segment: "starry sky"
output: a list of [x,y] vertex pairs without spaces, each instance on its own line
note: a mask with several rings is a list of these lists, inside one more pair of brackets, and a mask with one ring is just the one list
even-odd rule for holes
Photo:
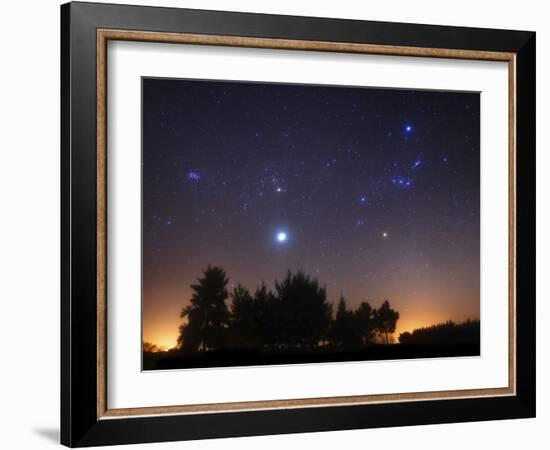
[[352,308],[365,300],[377,308],[386,297],[401,314],[396,331],[401,332],[444,320],[479,319],[480,221],[480,123],[479,93],[377,88],[144,78],[142,87],[143,153],[143,340],[168,348],[176,345],[180,309],[190,301],[192,284],[208,264],[223,266],[230,279],[230,288],[240,282],[252,291],[263,281],[270,287],[289,270],[303,270],[325,284],[329,301],[336,302],[342,293]]

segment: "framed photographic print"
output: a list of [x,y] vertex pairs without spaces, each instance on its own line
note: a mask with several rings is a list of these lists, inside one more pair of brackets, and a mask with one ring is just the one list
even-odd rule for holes
[[70,2],[61,8],[62,109],[62,444],[85,446],[529,417],[535,414],[535,33],[528,32]]

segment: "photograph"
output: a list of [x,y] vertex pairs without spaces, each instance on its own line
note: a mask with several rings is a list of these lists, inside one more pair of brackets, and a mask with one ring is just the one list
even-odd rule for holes
[[218,80],[179,79],[142,77],[142,370],[164,370],[212,367],[480,356],[480,92],[472,92]]

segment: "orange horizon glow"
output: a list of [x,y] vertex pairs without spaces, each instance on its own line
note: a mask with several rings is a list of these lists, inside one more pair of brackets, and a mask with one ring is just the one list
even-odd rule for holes
[[[390,274],[385,280],[387,284],[382,285],[366,284],[353,289],[341,290],[334,285],[326,286],[327,296],[335,311],[339,294],[343,294],[347,301],[349,309],[355,309],[363,301],[367,301],[373,308],[378,308],[386,298],[392,307],[400,313],[394,337],[397,342],[400,333],[449,321],[459,323],[468,319],[479,320],[480,314],[480,305],[478,285],[467,283],[467,269],[464,273],[457,272],[457,278],[451,283],[447,280],[441,278],[436,267],[429,267],[421,278],[412,271]],[[176,347],[180,324],[184,323],[180,316],[182,308],[188,305],[192,294],[191,284],[198,278],[200,271],[193,277],[184,277],[180,274],[163,276],[163,281],[155,284],[146,284],[144,288],[142,341],[151,343],[166,349]],[[247,276],[245,270],[234,270],[228,272],[230,279],[227,289],[230,291]],[[253,290],[263,280],[250,280],[244,284]],[[351,284],[347,279],[339,281],[344,285]],[[274,284],[267,284],[268,288],[274,289]],[[274,279],[280,279],[283,274],[279,274]],[[299,270],[298,266],[291,270]]]
[[[177,347],[177,342],[179,326],[183,323],[183,319],[178,318],[181,307],[175,307],[175,314],[156,314],[155,318],[146,327],[144,323],[143,342],[154,343],[160,350],[165,351]],[[452,316],[446,315],[442,312],[433,313],[425,312],[421,312],[401,311],[396,307],[400,314],[395,333],[393,333],[396,343],[400,334],[406,332],[412,332],[413,330],[451,321],[458,323],[468,320],[479,320],[479,315],[473,314],[456,314]],[[378,307],[381,305],[377,304],[373,307]],[[394,305],[390,299],[390,305]]]

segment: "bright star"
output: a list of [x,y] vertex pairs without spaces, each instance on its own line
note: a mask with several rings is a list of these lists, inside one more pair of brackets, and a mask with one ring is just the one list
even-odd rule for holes
[[286,242],[287,238],[287,236],[286,232],[279,232],[276,237],[278,242],[282,243]]
[[406,125],[405,127],[405,131],[407,132],[411,132],[412,130],[412,125]]
[[383,238],[387,238],[388,237],[388,233],[387,232],[383,232],[382,235]]

